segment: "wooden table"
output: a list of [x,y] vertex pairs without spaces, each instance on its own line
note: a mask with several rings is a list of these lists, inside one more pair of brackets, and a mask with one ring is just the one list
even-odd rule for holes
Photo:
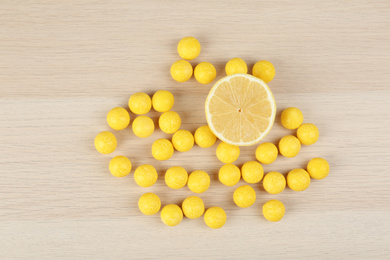
[[[247,1],[243,4],[236,1],[36,1],[1,0],[0,8],[0,259],[225,259],[388,259],[390,251],[390,75],[390,1],[350,1]],[[175,153],[171,160],[158,162],[151,157],[151,143],[159,137],[170,137],[158,130],[149,139],[137,139],[129,129],[115,133],[120,146],[112,155],[103,155],[96,152],[92,141],[98,132],[110,129],[106,123],[106,114],[113,107],[126,106],[130,94],[141,91],[151,94],[160,89],[171,90],[176,99],[174,108],[182,117],[182,128],[192,131],[206,123],[203,106],[211,85],[200,85],[193,79],[185,83],[174,82],[169,73],[170,65],[179,58],[175,48],[180,38],[190,35],[197,37],[202,45],[202,53],[192,64],[207,60],[216,65],[218,78],[224,77],[224,65],[231,57],[242,57],[250,67],[259,59],[271,60],[276,68],[276,78],[269,84],[276,98],[278,110],[275,126],[265,140],[277,143],[282,136],[296,133],[282,128],[279,114],[285,107],[296,106],[304,112],[305,121],[318,125],[321,135],[316,145],[304,146],[296,158],[279,157],[273,164],[264,166],[265,171],[279,171],[285,174],[293,168],[305,167],[309,159],[322,156],[330,162],[331,172],[326,179],[312,182],[310,188],[300,193],[287,189],[279,195],[268,195],[259,184],[253,185],[257,192],[257,201],[251,208],[241,209],[233,204],[232,193],[236,187],[225,187],[217,180],[217,171],[222,165],[215,156],[216,145],[208,149],[197,147],[186,153]],[[164,204],[179,203],[192,193],[187,189],[171,190],[164,183],[164,171],[172,165],[181,165],[190,172],[199,168],[211,174],[212,184],[208,191],[200,195],[207,207],[220,206],[226,210],[229,220],[221,230],[212,230],[205,225],[202,218],[194,220],[185,219],[174,228],[163,225],[159,215],[142,216],[137,207],[138,197],[145,192],[156,192]],[[109,160],[116,155],[128,155],[135,167],[149,162],[159,170],[159,181],[152,188],[139,188],[132,177],[114,178],[108,171]],[[262,204],[272,198],[282,200],[286,207],[286,216],[278,223],[266,222],[261,213]],[[254,158],[255,146],[242,148],[237,165]],[[149,114],[156,120],[159,113],[153,112]]]

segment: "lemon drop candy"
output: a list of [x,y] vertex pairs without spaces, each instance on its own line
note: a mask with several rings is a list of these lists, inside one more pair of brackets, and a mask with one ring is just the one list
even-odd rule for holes
[[178,113],[177,113],[173,111],[169,111],[160,115],[159,120],[159,126],[160,128],[164,133],[171,134],[175,133],[180,127],[181,125],[181,119]]
[[297,131],[297,136],[300,142],[304,145],[311,145],[317,142],[317,141],[319,137],[319,131],[317,127],[313,124],[309,123],[305,123],[300,126]]
[[245,163],[244,163],[241,169],[242,176],[244,180],[245,181],[252,184],[260,182],[263,177],[264,173],[264,172],[263,168],[261,164],[255,161],[249,161]]
[[130,121],[130,116],[128,112],[124,108],[120,107],[117,107],[110,110],[107,115],[107,122],[110,127],[115,130],[122,130],[126,128],[129,125]]
[[227,186],[232,186],[236,185],[239,181],[241,177],[241,173],[239,168],[236,166],[232,164],[225,164],[220,168],[218,176],[221,183]]
[[161,206],[161,201],[159,197],[156,194],[152,193],[144,193],[140,198],[138,202],[138,205],[139,209],[143,214],[148,215],[153,215],[157,213],[160,210]]
[[228,61],[225,66],[225,71],[227,75],[230,75],[239,73],[246,74],[248,70],[247,67],[247,65],[243,59],[237,57]]
[[293,107],[289,107],[284,110],[283,111],[281,115],[281,122],[284,127],[288,129],[296,129],[302,124],[304,119],[303,116],[302,112],[297,108]]
[[123,156],[116,156],[110,160],[109,167],[109,169],[112,175],[116,177],[122,177],[126,176],[131,172],[132,166],[131,162],[127,157]]
[[226,142],[221,142],[218,146],[216,152],[216,154],[219,160],[224,163],[232,163],[237,160],[240,154],[240,148],[237,146],[225,143]]
[[208,174],[204,171],[200,170],[196,170],[190,174],[188,180],[188,184],[187,184],[190,190],[195,193],[202,193],[208,190],[208,189],[210,185],[210,178]]
[[202,199],[196,196],[190,196],[185,199],[182,204],[182,209],[185,216],[191,219],[195,219],[201,217],[203,214],[205,209],[204,204]]
[[168,226],[175,226],[179,224],[182,221],[183,217],[183,213],[180,207],[174,204],[169,204],[164,207],[161,212],[161,218],[164,224]]
[[153,166],[145,164],[138,167],[136,169],[134,173],[134,178],[137,184],[142,187],[149,187],[153,185],[154,185],[158,178],[158,175],[156,170]]
[[212,146],[216,142],[217,138],[214,134],[210,129],[208,125],[204,125],[199,127],[198,127],[194,135],[195,143],[199,146],[203,148],[207,148]]
[[329,164],[325,159],[321,158],[314,158],[310,160],[307,166],[307,170],[311,178],[317,179],[319,180],[325,178],[329,173]]
[[175,132],[172,137],[172,143],[175,149],[179,151],[180,152],[184,152],[188,151],[193,147],[194,143],[194,138],[191,132],[187,130],[179,130]]
[[216,75],[216,71],[215,66],[208,62],[201,62],[195,67],[194,74],[195,78],[199,83],[204,84],[208,84],[212,82],[215,79]]
[[135,114],[145,114],[149,112],[152,106],[151,99],[148,94],[141,92],[139,92],[134,94],[129,98],[128,105],[132,113],[133,112]]
[[190,37],[185,37],[180,40],[177,47],[178,55],[179,53],[180,57],[186,60],[192,60],[199,56],[201,50],[201,46],[199,42],[196,38],[189,36]]
[[266,191],[271,194],[277,194],[281,192],[285,189],[286,185],[286,180],[283,174],[274,171],[266,174],[263,180],[263,186],[265,190]]
[[256,194],[254,190],[251,186],[247,185],[242,185],[244,186],[241,186],[234,191],[233,198],[236,205],[242,208],[246,208],[251,206],[252,205],[253,205],[256,200]]
[[263,205],[263,215],[268,221],[275,222],[280,221],[283,217],[285,213],[285,207],[283,203],[281,201],[277,200],[270,200]]
[[295,136],[289,135],[285,136],[279,141],[279,150],[282,155],[286,157],[295,157],[299,152],[301,148],[301,144],[299,140]]
[[212,207],[208,209],[207,209],[204,215],[204,220],[207,226],[213,229],[218,229],[224,226],[226,222],[227,218],[225,211],[222,208],[218,207]]
[[255,153],[256,155],[256,159],[261,163],[266,164],[270,164],[275,161],[278,155],[278,150],[276,146],[272,143],[268,142],[267,142],[260,144],[257,148]]
[[172,188],[173,189],[179,189],[183,187],[187,184],[188,176],[188,174],[186,170],[182,167],[178,166],[175,166],[168,169],[165,174],[165,181],[168,187]]
[[157,160],[164,161],[162,160],[167,160],[173,156],[174,150],[172,143],[167,139],[162,138],[155,141],[154,142],[152,145],[152,156]]
[[115,135],[110,132],[106,131],[102,131],[104,132],[101,132],[95,137],[94,144],[97,151],[103,154],[109,154],[115,151],[115,150],[117,146],[117,141]]
[[302,191],[308,188],[310,184],[310,176],[308,172],[303,169],[297,168],[299,169],[294,169],[289,172],[287,176],[287,184],[289,187],[291,189],[295,191]]
[[263,81],[267,83],[273,80],[273,79],[275,75],[275,69],[272,63],[268,61],[264,60],[262,60],[255,63],[252,69],[252,75],[263,80]]
[[137,137],[144,138],[148,137],[153,134],[155,126],[153,121],[150,117],[146,116],[139,116],[135,118],[132,124],[132,128],[133,132]]
[[173,107],[174,103],[174,97],[172,93],[168,91],[164,90],[160,90],[156,92],[155,92],[152,98],[152,105],[155,110],[159,112],[166,112],[170,110]]
[[185,60],[179,60],[174,63],[171,66],[170,72],[173,79],[178,82],[184,82],[188,80],[192,77],[193,71],[192,65],[187,61]]

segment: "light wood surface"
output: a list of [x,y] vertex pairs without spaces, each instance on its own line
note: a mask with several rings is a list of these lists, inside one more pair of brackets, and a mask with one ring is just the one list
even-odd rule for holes
[[[29,1],[1,0],[0,8],[0,259],[244,259],[388,259],[390,251],[390,103],[390,1],[349,1],[185,1]],[[105,117],[110,108],[126,105],[130,94],[141,91],[151,94],[160,89],[171,90],[177,100],[173,109],[182,115],[182,128],[193,131],[199,126],[206,123],[203,106],[211,85],[200,85],[193,79],[185,83],[174,82],[169,75],[170,65],[179,58],[175,48],[179,39],[189,35],[197,37],[202,45],[201,55],[190,63],[209,61],[216,65],[219,78],[224,76],[224,65],[229,59],[237,56],[246,60],[250,68],[259,59],[271,60],[277,69],[276,78],[269,84],[277,101],[278,113],[275,125],[265,141],[277,142],[283,135],[295,133],[282,128],[279,117],[284,107],[297,106],[304,112],[305,121],[318,125],[321,135],[316,145],[303,147],[297,158],[278,158],[274,164],[264,166],[266,172],[274,170],[286,173],[293,168],[304,167],[311,157],[324,157],[330,162],[331,172],[326,179],[312,182],[308,190],[298,193],[287,189],[279,195],[268,195],[259,184],[253,185],[257,192],[257,201],[251,208],[239,209],[232,201],[233,188],[224,187],[216,178],[220,165],[215,155],[216,145],[208,149],[196,147],[186,153],[175,153],[170,161],[156,162],[150,152],[152,142],[161,136],[170,137],[158,130],[149,138],[142,140],[135,137],[129,129],[115,133],[120,145],[112,155],[98,155],[93,144],[95,134],[108,129]],[[192,193],[186,188],[176,191],[166,188],[163,177],[164,170],[173,165],[181,165],[189,171],[200,169],[211,173],[213,183],[208,191],[200,195],[207,207],[220,206],[226,210],[229,219],[221,230],[210,230],[201,219],[185,220],[174,228],[163,225],[159,215],[142,216],[137,207],[138,197],[146,192],[156,192],[164,204],[179,203]],[[151,188],[136,187],[132,174],[124,178],[113,178],[108,171],[108,161],[117,154],[131,157],[134,168],[145,163],[152,163],[160,173],[158,182]],[[271,198],[282,200],[286,207],[286,215],[280,223],[267,222],[262,216],[261,205]],[[255,147],[242,148],[237,165],[254,158]],[[156,120],[159,114],[152,111],[151,116]]]

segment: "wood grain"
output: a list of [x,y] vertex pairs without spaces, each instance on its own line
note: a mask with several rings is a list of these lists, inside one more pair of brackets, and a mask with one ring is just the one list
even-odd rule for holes
[[[29,1],[1,0],[0,8],[0,259],[197,259],[201,258],[216,259],[387,259],[390,252],[390,138],[390,75],[390,2],[361,0],[351,1],[216,1]],[[304,167],[311,157],[324,157],[330,162],[331,172],[325,180],[312,182],[308,190],[298,194],[288,189],[278,195],[269,195],[258,184],[254,185],[258,198],[253,207],[239,210],[232,201],[233,188],[228,188],[219,183],[216,175],[221,164],[214,155],[216,146],[208,149],[195,148],[186,153],[176,153],[171,160],[163,162],[154,161],[150,152],[152,141],[166,135],[157,130],[150,139],[139,140],[128,129],[115,133],[120,144],[113,155],[100,155],[94,150],[93,139],[98,132],[109,129],[105,120],[106,113],[115,106],[125,106],[130,95],[138,91],[152,93],[159,89],[171,90],[177,100],[173,109],[182,115],[182,128],[193,131],[206,122],[203,109],[204,102],[211,85],[201,86],[193,79],[185,83],[176,83],[170,78],[169,67],[177,59],[176,46],[179,39],[188,35],[196,36],[202,44],[201,56],[190,63],[209,61],[216,65],[219,78],[224,76],[224,65],[229,59],[237,56],[246,60],[251,68],[256,60],[267,59],[274,63],[277,73],[275,80],[269,84],[276,98],[279,116],[283,108],[294,106],[301,108],[306,121],[319,126],[321,137],[315,145],[303,148],[297,158],[278,158],[276,162],[264,167],[266,172],[274,170],[286,173],[293,168]],[[184,221],[173,229],[163,225],[158,215],[146,217],[141,215],[137,207],[138,197],[145,192],[155,192],[161,197],[163,204],[178,203],[191,194],[187,188],[177,191],[169,190],[164,184],[163,173],[169,166],[180,165],[190,171],[201,168],[212,175],[212,187],[200,196],[207,206],[222,206],[228,214],[228,223],[220,230],[210,230],[201,219]],[[147,189],[137,187],[131,175],[120,179],[112,177],[108,171],[108,162],[114,155],[127,155],[135,166],[151,162],[161,174],[157,184]],[[283,200],[286,206],[286,217],[279,223],[266,222],[261,213],[262,204],[272,198]],[[283,135],[295,133],[282,128],[278,117],[274,127],[265,141],[277,142]],[[254,158],[255,147],[241,148],[241,155],[237,165]],[[156,120],[159,114],[152,111],[151,116]]]

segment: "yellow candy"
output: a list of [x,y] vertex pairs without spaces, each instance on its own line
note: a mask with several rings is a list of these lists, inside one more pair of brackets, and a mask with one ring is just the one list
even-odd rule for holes
[[208,174],[204,171],[200,170],[195,170],[197,171],[192,172],[189,177],[188,180],[188,186],[191,191],[195,193],[202,193],[208,190],[208,189],[210,185],[210,178]]
[[169,111],[160,115],[159,120],[159,126],[162,131],[168,134],[170,134],[174,133],[180,128],[181,124],[181,119],[178,113],[177,113],[173,111]]
[[133,132],[137,137],[144,138],[148,137],[153,134],[154,130],[154,123],[152,119],[150,117],[146,116],[140,116],[136,117],[132,124],[132,128]]
[[175,81],[180,82],[184,82],[188,80],[192,77],[193,71],[192,65],[187,61],[183,60],[179,60],[172,64],[170,71],[172,77]]
[[246,208],[251,206],[252,205],[253,205],[256,200],[256,194],[254,190],[251,186],[247,185],[242,185],[244,186],[241,186],[234,191],[233,198],[236,205],[242,208]]
[[256,158],[260,163],[265,164],[270,164],[275,161],[278,155],[278,150],[276,146],[272,143],[267,142],[259,145],[256,150]]
[[178,45],[177,48],[178,53],[180,57],[186,60],[192,60],[196,58],[200,53],[201,49],[201,46],[199,42],[196,38],[192,37],[184,37],[184,38],[180,40]]
[[187,184],[188,176],[188,174],[186,170],[182,167],[178,166],[175,166],[168,169],[165,174],[165,181],[168,187],[172,188],[173,189],[179,189],[183,187]]
[[172,157],[173,153],[174,153],[174,149],[172,143],[168,140],[163,138],[155,141],[152,146],[152,154],[155,159],[158,160],[162,161],[163,160],[167,160]]
[[282,155],[286,157],[295,157],[299,152],[301,148],[301,144],[299,140],[295,136],[289,135],[287,135],[282,138],[279,143],[279,150]]
[[216,142],[217,138],[212,132],[209,127],[208,125],[205,125],[200,127],[195,131],[194,138],[197,145],[203,148],[207,148],[212,146]]
[[179,224],[182,221],[183,217],[183,213],[180,207],[174,204],[169,204],[164,207],[161,212],[161,218],[164,224],[168,226],[175,226]]
[[154,109],[159,112],[166,112],[170,110],[173,107],[174,103],[174,97],[172,93],[168,91],[164,90],[160,90],[156,92],[155,93],[152,98],[152,104]]
[[285,208],[282,202],[278,200],[270,200],[263,205],[263,214],[265,218],[269,221],[274,222],[276,222],[282,219],[285,213]]
[[219,160],[224,163],[232,163],[237,160],[240,154],[240,148],[237,146],[225,143],[226,142],[221,142],[218,146],[216,152],[216,154]]
[[153,193],[144,193],[140,198],[138,204],[138,206],[141,212],[146,215],[153,215],[157,213],[160,210],[161,204],[160,198],[155,194]]
[[253,76],[257,77],[261,79],[265,82],[267,83],[273,80],[273,79],[275,75],[275,69],[272,63],[268,61],[264,60],[254,63],[256,64],[253,67],[252,72]]
[[239,58],[234,58],[230,60],[229,60],[225,66],[225,70],[227,75],[230,75],[240,73],[246,74],[248,70],[247,69],[247,65],[243,59]]
[[179,131],[175,132],[172,138],[172,143],[175,149],[179,151],[180,152],[184,152],[188,151],[193,147],[194,143],[194,138],[190,131],[186,130],[177,130]]
[[322,179],[326,177],[329,173],[329,164],[325,159],[321,158],[314,158],[310,160],[307,166],[307,170],[310,176],[315,179]]
[[271,194],[277,194],[281,192],[285,189],[286,183],[286,181],[285,176],[278,172],[268,172],[270,173],[266,174],[263,180],[263,186],[266,191]]
[[319,137],[319,131],[317,127],[314,124],[308,123],[304,124],[303,124],[298,128],[297,132],[297,136],[300,142],[304,145],[311,145],[317,142],[317,141]]
[[109,169],[112,175],[116,177],[122,177],[126,176],[131,172],[132,166],[131,162],[127,157],[123,156],[116,156],[110,160],[109,167]]
[[221,183],[227,186],[233,186],[238,183],[241,177],[241,173],[239,168],[236,166],[232,164],[226,164],[222,166],[219,171],[219,179]]
[[117,146],[117,142],[116,137],[112,133],[107,131],[103,131],[96,136],[94,141],[95,147],[97,151],[103,154],[109,154],[115,151],[115,150]]
[[308,172],[303,169],[295,169],[291,171],[290,171],[287,176],[287,184],[289,187],[291,189],[295,191],[302,191],[308,188],[310,184],[310,176]]
[[207,226],[208,226],[213,229],[218,229],[224,226],[225,222],[226,224],[227,217],[225,212],[222,208],[218,207],[212,207],[206,210],[204,217],[204,220]]
[[110,127],[115,130],[122,130],[126,128],[129,125],[130,121],[130,116],[128,112],[124,108],[120,107],[116,107],[109,111],[109,112],[107,115],[107,122]]
[[263,168],[261,164],[255,161],[251,161],[244,163],[242,167],[241,166],[241,171],[243,179],[248,183],[252,183],[252,184],[260,182],[263,177],[264,173],[264,172]]
[[201,62],[196,66],[194,71],[194,75],[197,81],[202,84],[208,84],[212,82],[215,79],[216,75],[216,70],[214,66],[211,63],[207,62]]
[[132,113],[133,112],[135,114],[145,114],[149,112],[152,106],[150,96],[145,93],[139,92],[134,94],[129,98],[128,105]]
[[289,107],[284,110],[281,115],[281,122],[284,127],[288,129],[296,129],[302,124],[304,119],[303,116],[302,112],[297,108],[293,107]]
[[191,219],[195,219],[201,217],[203,214],[205,209],[204,204],[202,199],[196,196],[190,196],[183,201],[182,205],[182,209],[185,216]]
[[137,168],[134,173],[134,177],[137,184],[142,187],[149,187],[153,185],[154,185],[158,178],[158,175],[156,170],[153,166],[144,164],[138,167]]

